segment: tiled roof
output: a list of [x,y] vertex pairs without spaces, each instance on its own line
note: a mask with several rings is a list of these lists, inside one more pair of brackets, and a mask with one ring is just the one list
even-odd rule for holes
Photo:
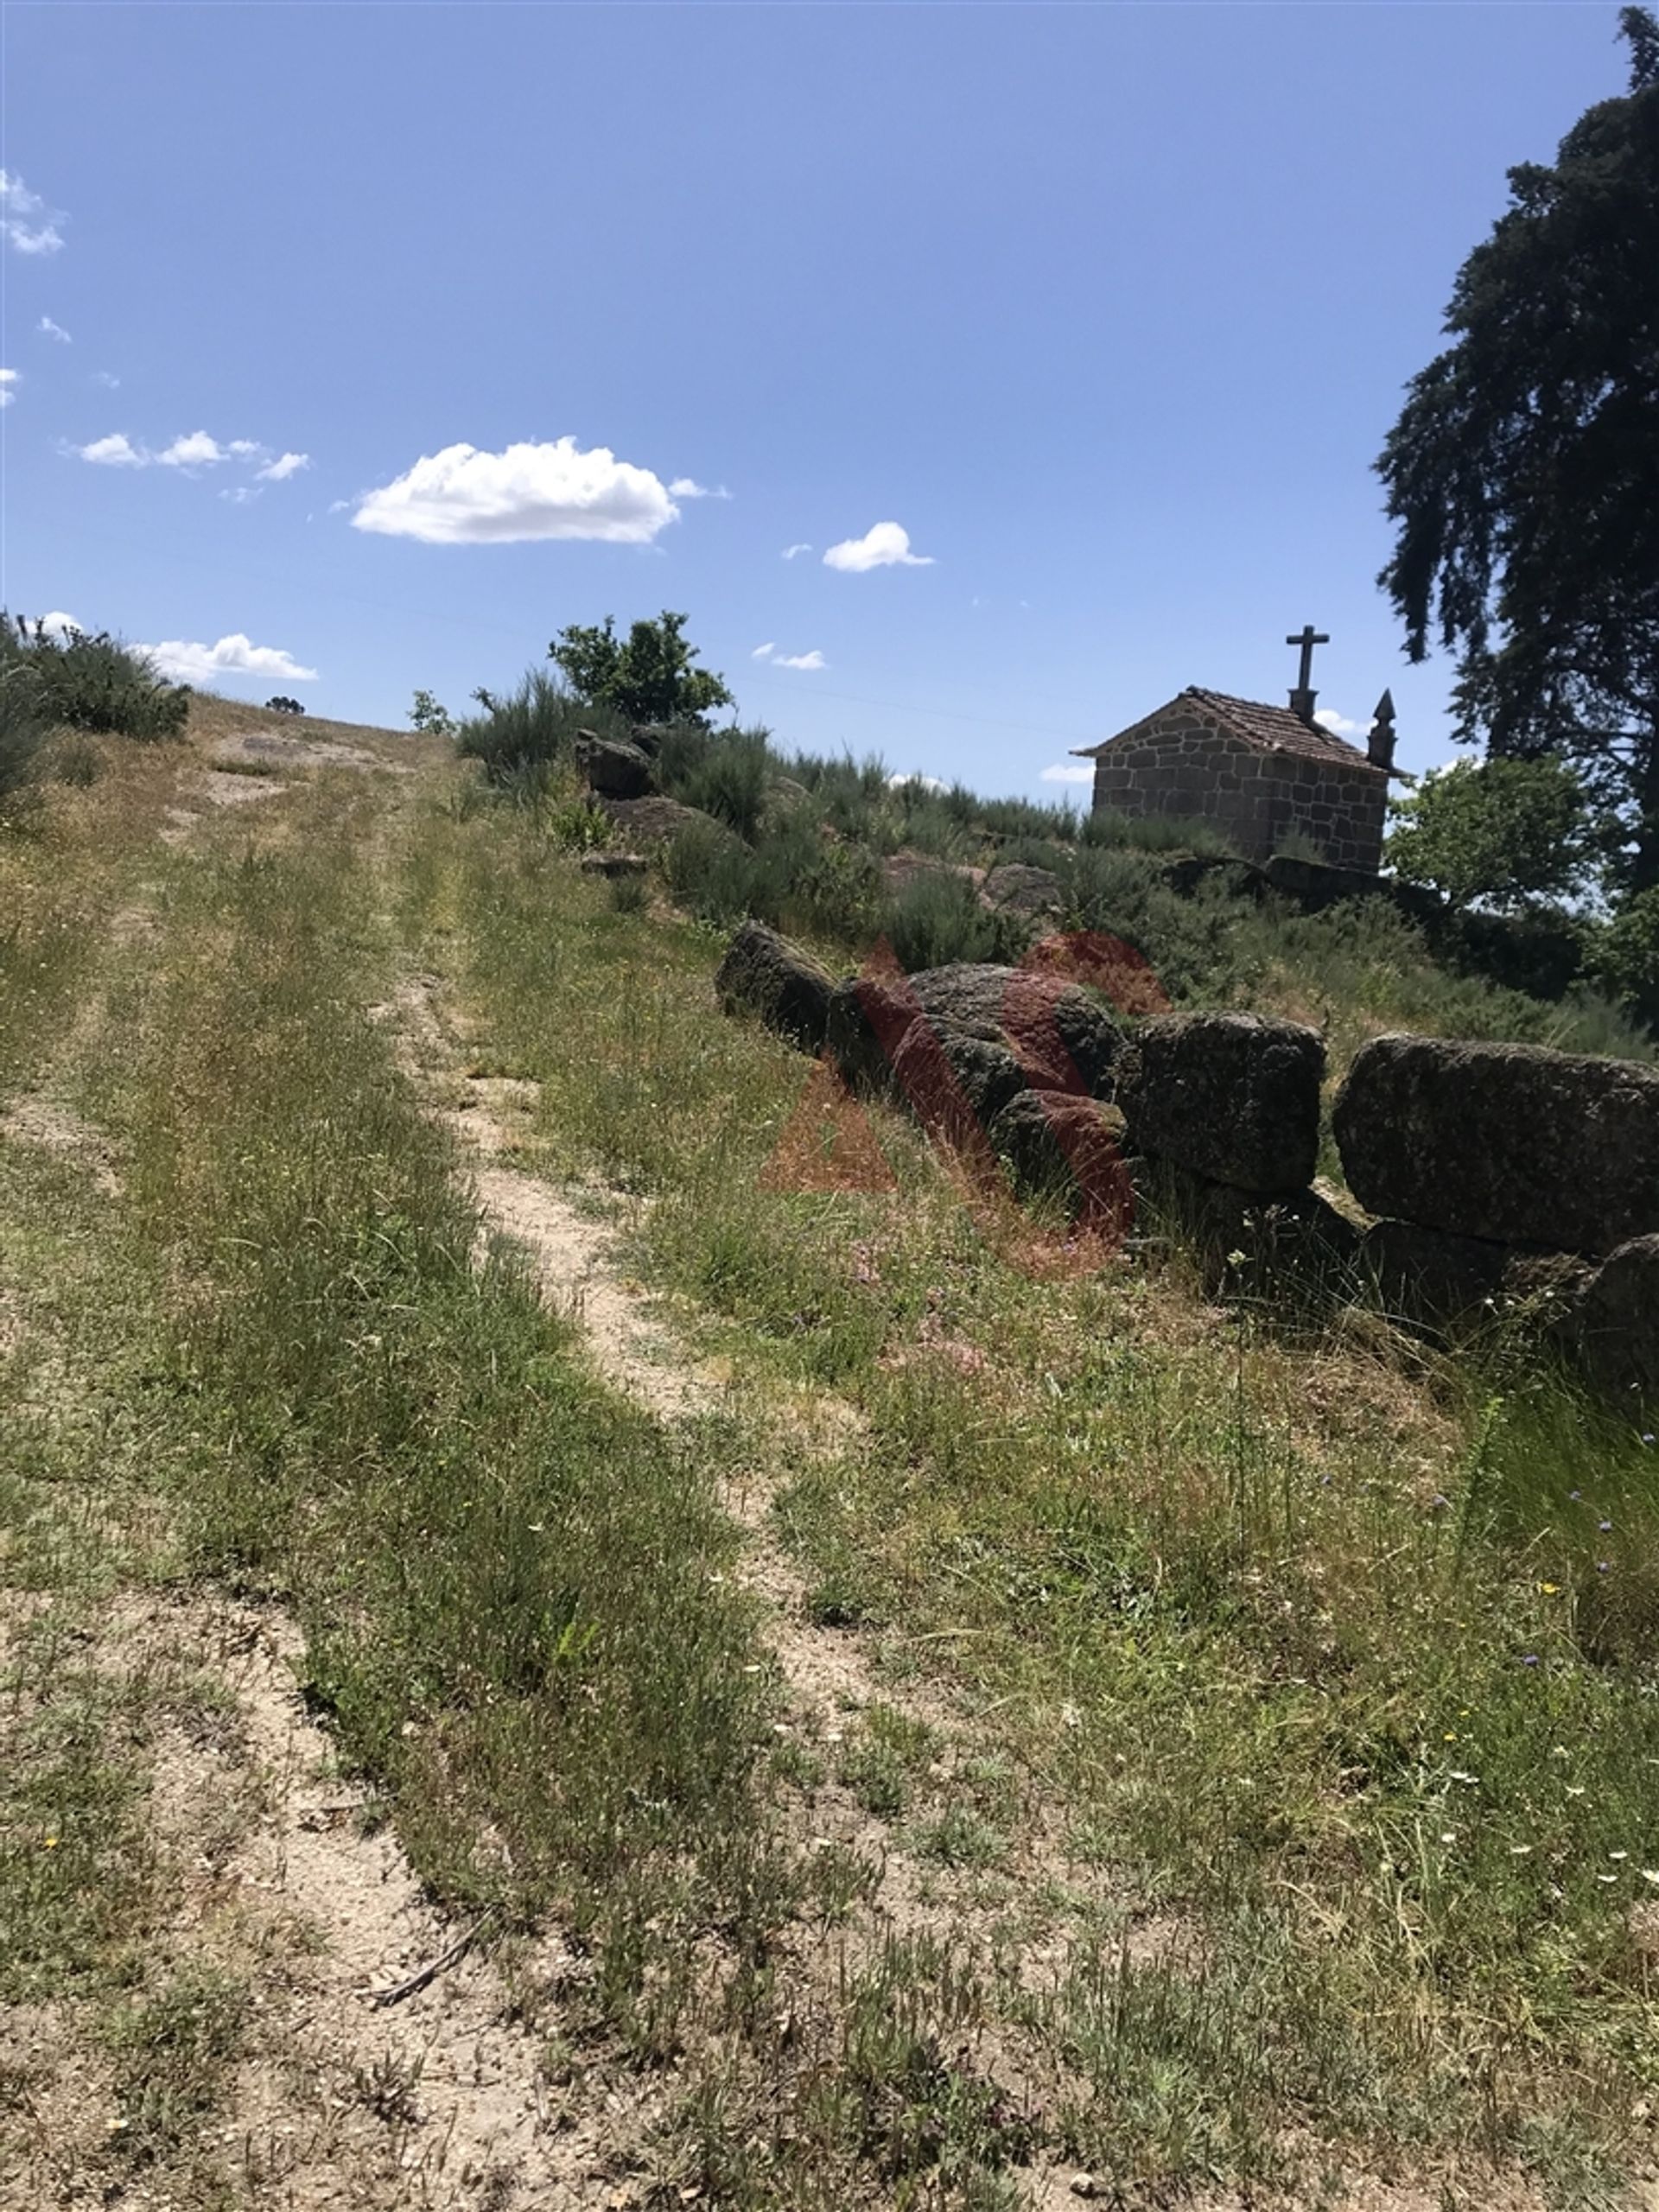
[[[1320,725],[1307,725],[1292,709],[1237,698],[1189,685],[1178,698],[1155,712],[1160,715],[1188,699],[1239,741],[1254,748],[1295,753],[1325,763],[1381,774],[1365,754]],[[1097,747],[1077,749],[1077,757],[1096,759],[1108,747],[1138,730],[1155,716],[1149,716]]]

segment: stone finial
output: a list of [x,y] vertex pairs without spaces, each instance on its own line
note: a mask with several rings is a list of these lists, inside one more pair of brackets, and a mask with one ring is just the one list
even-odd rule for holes
[[1372,764],[1389,772],[1393,772],[1396,735],[1395,726],[1395,711],[1390,690],[1386,688],[1375,709],[1373,723],[1368,737],[1368,757]]

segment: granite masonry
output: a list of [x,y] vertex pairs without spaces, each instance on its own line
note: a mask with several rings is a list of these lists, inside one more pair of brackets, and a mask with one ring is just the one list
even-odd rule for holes
[[1380,715],[1367,754],[1300,712],[1190,687],[1166,705],[1098,747],[1079,749],[1077,757],[1095,760],[1093,807],[1136,817],[1160,815],[1211,824],[1246,860],[1265,863],[1294,832],[1336,867],[1375,874],[1380,865],[1393,745],[1392,724]]

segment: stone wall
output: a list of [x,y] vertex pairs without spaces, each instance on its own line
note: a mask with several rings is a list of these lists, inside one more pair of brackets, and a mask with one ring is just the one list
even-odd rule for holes
[[1357,760],[1351,770],[1340,762],[1246,746],[1190,702],[1179,701],[1096,757],[1093,805],[1138,817],[1156,814],[1211,823],[1247,859],[1264,862],[1292,830],[1314,842],[1334,866],[1374,874],[1381,862],[1386,784]]
[[1535,1347],[1567,1357],[1612,1405],[1659,1426],[1659,1067],[1541,1049],[1401,1035],[1375,1038],[1358,1052],[1334,1105],[1333,1131],[1353,1201],[1316,1185],[1325,1053],[1316,1032],[1283,1020],[1230,1013],[1170,1014],[1126,1023],[1057,973],[981,965],[838,980],[760,924],[746,923],[734,939],[716,982],[728,1011],[753,1014],[806,1051],[823,1053],[853,1089],[906,1105],[934,1138],[1027,1189],[1069,1194],[1075,1218],[1112,1231],[1130,1255],[1170,1237],[1198,1253],[1213,1292],[1326,1311],[1352,1300],[1374,1303],[1397,1322],[1453,1344],[1487,1333],[1497,1318],[1529,1332]]

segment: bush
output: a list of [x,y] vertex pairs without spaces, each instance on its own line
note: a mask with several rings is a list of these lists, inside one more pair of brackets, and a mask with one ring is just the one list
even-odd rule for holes
[[24,662],[0,661],[0,822],[20,814],[33,794],[46,728],[41,701],[41,688],[35,671]]
[[1599,936],[1592,957],[1592,970],[1602,988],[1647,1024],[1659,1029],[1659,890],[1658,887],[1632,896]]
[[0,611],[0,671],[29,670],[35,675],[39,713],[45,725],[124,735],[143,742],[177,736],[189,715],[190,688],[163,680],[147,655],[105,632],[90,634],[73,630],[59,634]]
[[906,973],[958,962],[1017,962],[1030,936],[1027,925],[1017,918],[988,911],[979,904],[977,891],[969,880],[950,875],[925,875],[916,879],[887,905],[880,917],[881,931]]
[[[302,717],[306,710],[300,701],[286,695],[276,695],[266,702],[266,710]],[[416,693],[417,702],[422,697],[430,696]]]
[[657,775],[661,788],[683,803],[708,813],[749,841],[759,830],[770,784],[776,769],[765,729],[754,728],[702,736],[701,747],[693,747],[692,734],[682,732],[677,752],[666,743],[658,759]]
[[569,626],[549,646],[549,656],[560,668],[575,694],[588,705],[605,705],[630,724],[668,723],[678,720],[701,721],[714,707],[734,704],[731,691],[717,674],[692,666],[699,656],[683,637],[685,614],[664,611],[658,619],[634,621],[625,641],[617,637],[613,616],[599,626]]
[[531,669],[513,691],[501,699],[482,690],[474,695],[485,711],[461,722],[456,740],[461,755],[480,760],[490,781],[501,785],[528,768],[569,760],[578,731],[590,728],[601,735],[627,738],[629,726],[608,709],[579,701],[544,671]]
[[1113,809],[1093,810],[1082,817],[1078,839],[1084,846],[1103,849],[1127,849],[1143,852],[1190,855],[1200,857],[1236,857],[1235,849],[1223,833],[1208,822],[1160,814],[1129,815]]
[[1141,852],[1084,844],[1072,868],[1071,925],[1120,938],[1147,958],[1172,1001],[1215,1002],[1229,999],[1242,978],[1237,938],[1240,925],[1255,910],[1224,880],[1206,881],[1190,897],[1173,890],[1153,860]]
[[[416,732],[425,734],[452,735],[455,734],[456,725],[449,712],[429,690],[418,689],[415,691],[408,718]],[[292,702],[272,700],[271,705],[287,709]]]

